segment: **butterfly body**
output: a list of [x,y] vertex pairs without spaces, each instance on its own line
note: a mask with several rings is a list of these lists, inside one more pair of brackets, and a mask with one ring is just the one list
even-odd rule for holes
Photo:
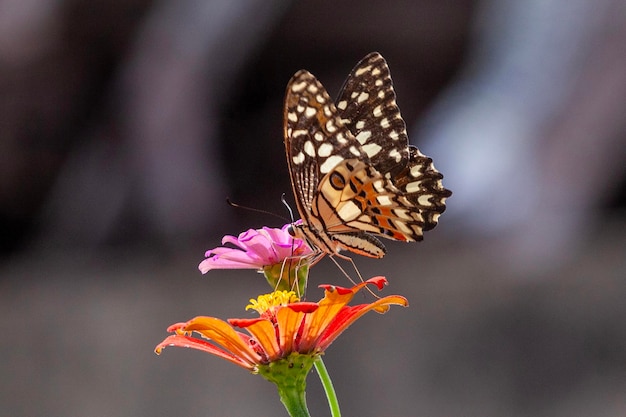
[[375,236],[404,241],[418,241],[423,239],[422,231],[435,227],[439,216],[445,209],[445,199],[452,193],[441,186],[442,175],[434,169],[431,159],[421,154],[417,148],[408,144],[405,124],[398,109],[388,67],[383,57],[377,53],[371,53],[357,64],[347,79],[336,103],[331,99],[322,84],[308,71],[302,70],[294,75],[287,86],[284,111],[284,138],[289,170],[297,208],[302,220],[293,225],[294,234],[303,239],[322,254],[337,254],[344,249],[362,255],[381,259],[385,253],[385,247]]

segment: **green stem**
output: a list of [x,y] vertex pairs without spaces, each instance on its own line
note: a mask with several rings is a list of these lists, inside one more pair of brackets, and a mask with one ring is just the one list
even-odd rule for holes
[[291,417],[310,417],[307,407],[305,394],[306,388],[306,378],[312,367],[314,359],[313,355],[303,355],[294,352],[285,358],[280,359],[258,367],[258,374],[277,386],[281,402],[282,402]]
[[318,356],[314,361],[314,365],[326,394],[330,409],[332,417],[340,417],[341,413],[339,407],[338,400],[330,377],[321,357],[322,356]]
[[305,392],[302,390],[289,386],[291,387],[280,387],[278,388],[280,399],[291,417],[310,417],[306,403]]

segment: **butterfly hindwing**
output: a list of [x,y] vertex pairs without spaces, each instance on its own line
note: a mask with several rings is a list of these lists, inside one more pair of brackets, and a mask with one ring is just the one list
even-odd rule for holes
[[357,159],[343,160],[327,175],[321,181],[319,187],[319,194],[312,211],[313,215],[326,219],[326,231],[330,233],[340,233],[350,231],[362,231],[398,240],[408,241],[413,240],[421,240],[421,231],[423,224],[421,214],[415,210],[411,202],[396,189],[387,178],[383,177],[371,166]]

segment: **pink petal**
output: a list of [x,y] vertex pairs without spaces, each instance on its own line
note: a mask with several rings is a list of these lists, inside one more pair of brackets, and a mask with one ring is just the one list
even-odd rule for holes
[[214,255],[202,261],[199,265],[200,271],[204,274],[213,269],[259,269],[263,266],[258,260],[250,258],[250,256],[245,252],[233,249],[226,253],[226,252],[220,255]]

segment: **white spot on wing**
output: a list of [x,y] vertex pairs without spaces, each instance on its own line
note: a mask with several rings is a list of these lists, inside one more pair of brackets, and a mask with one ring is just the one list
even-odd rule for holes
[[320,172],[324,174],[325,174],[331,171],[336,165],[340,163],[343,159],[341,156],[337,155],[333,155],[326,159],[326,161],[322,164],[320,166]]
[[420,182],[418,181],[408,183],[405,187],[405,189],[407,193],[412,193],[416,192],[420,190]]
[[355,127],[360,130],[365,126],[365,122],[362,120],[361,120],[357,122]]
[[409,235],[409,236],[413,234],[413,232],[404,222],[400,221],[399,221],[395,224],[405,233],[403,234]]
[[361,152],[355,146],[351,146],[349,149],[350,152],[356,156],[361,156]]
[[316,153],[315,152],[315,148],[311,141],[309,140],[307,140],[304,144],[303,149],[305,153],[311,157],[315,157]]
[[382,114],[382,109],[381,105],[378,105],[378,106],[374,108],[373,113],[374,117],[380,117]]
[[416,177],[420,176],[421,174],[421,170],[422,166],[420,165],[416,165],[412,167],[410,171],[411,176]]
[[382,193],[385,192],[385,189],[383,180],[380,180],[380,179],[373,182],[373,186],[378,193]]
[[389,153],[389,157],[395,159],[396,162],[399,162],[401,159],[401,154],[396,150],[398,149],[392,149]]
[[355,73],[356,76],[360,76],[365,73],[369,71],[371,69],[371,65],[368,65],[368,66],[358,69]]
[[319,131],[314,134],[314,139],[318,141],[323,141],[324,139],[324,135],[320,132]]
[[371,131],[361,131],[356,137],[357,140],[362,144],[366,143],[367,141],[371,136]]
[[297,155],[292,157],[294,164],[298,165],[302,163],[304,161],[305,157],[303,153],[301,152],[300,151]]
[[315,108],[311,107],[307,107],[304,114],[306,118],[310,118],[314,116],[317,112],[317,111]]
[[337,105],[337,109],[338,108],[342,110],[345,110],[347,107],[347,101],[343,100],[344,101],[340,101]]
[[378,154],[382,148],[381,146],[375,143],[368,143],[370,144],[363,145],[362,148],[370,158]]
[[349,221],[354,219],[361,215],[361,211],[355,203],[351,201],[347,201],[346,203],[342,205],[338,212],[339,217],[344,221]]
[[289,112],[287,116],[288,120],[295,123],[298,119],[297,115],[293,112]]
[[299,83],[293,84],[291,88],[292,92],[297,93],[302,91],[306,87],[307,83],[306,81],[303,81]]
[[367,92],[363,92],[358,96],[357,101],[359,103],[361,103],[365,101],[369,98],[369,94]]
[[432,196],[424,194],[426,195],[420,195],[418,199],[418,203],[421,205],[426,206],[430,206],[433,204],[429,201],[427,200]]
[[389,206],[393,204],[392,200],[386,195],[380,195],[376,197],[377,202],[382,206]]
[[319,147],[317,152],[319,156],[324,157],[328,157],[332,153],[334,148],[331,144],[327,143],[322,143]]

